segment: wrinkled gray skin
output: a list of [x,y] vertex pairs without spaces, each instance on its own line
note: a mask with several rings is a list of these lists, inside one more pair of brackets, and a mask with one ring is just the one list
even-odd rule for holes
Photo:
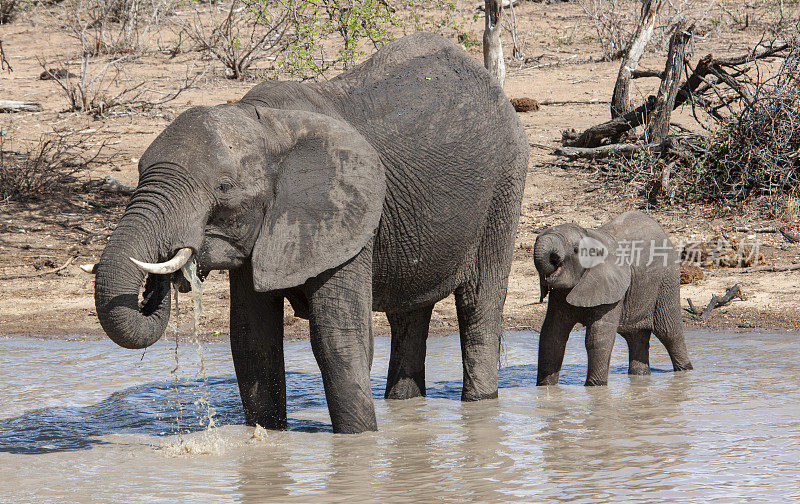
[[[586,347],[588,354],[588,368],[586,385],[607,385],[612,347],[617,333],[626,339],[629,350],[629,375],[650,375],[649,356],[650,334],[654,334],[666,347],[675,371],[692,369],[684,339],[679,298],[680,272],[676,251],[658,223],[644,213],[630,210],[596,230],[588,230],[573,224],[564,224],[546,229],[537,238],[534,248],[534,261],[540,276],[541,300],[549,294],[548,306],[540,337],[537,385],[557,384],[569,333],[578,322],[586,327]],[[583,237],[590,237],[603,243],[607,250],[607,259],[600,264],[585,269],[581,264],[578,245]],[[635,261],[631,250],[640,250],[640,259]],[[617,255],[618,246],[624,247]]]
[[417,34],[389,44],[363,64],[325,83],[265,82],[252,89],[239,103],[194,108],[182,113],[149,147],[139,162],[140,182],[97,267],[95,301],[100,322],[110,338],[125,348],[144,348],[162,336],[169,316],[170,276],[148,275],[140,307],[139,296],[144,275],[127,258],[163,262],[184,246],[196,251],[201,271],[230,270],[232,352],[247,423],[278,429],[287,425],[283,348],[283,299],[288,298],[298,316],[309,318],[312,348],[321,370],[334,432],[358,432],[376,429],[369,375],[373,353],[371,311],[385,311],[392,327],[392,344],[386,398],[407,398],[425,394],[424,364],[429,321],[434,303],[455,292],[463,356],[463,401],[496,397],[500,325],[528,158],[526,135],[501,88],[478,63],[453,44],[438,36]]

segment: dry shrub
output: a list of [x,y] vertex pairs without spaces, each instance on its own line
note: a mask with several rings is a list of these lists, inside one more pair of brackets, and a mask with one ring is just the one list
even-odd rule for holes
[[12,22],[16,14],[17,4],[17,0],[0,0],[0,24],[6,24]]
[[[95,61],[84,51],[78,61],[77,75],[68,71],[71,66],[76,66],[74,62],[67,60],[57,61],[51,66],[47,62],[39,60],[41,67],[59,87],[62,93],[69,101],[69,111],[76,111],[92,115],[97,118],[106,116],[113,111],[121,110],[127,113],[135,111],[144,111],[156,108],[175,99],[184,92],[195,87],[196,83],[204,77],[205,71],[195,72],[194,63],[188,66],[184,77],[177,87],[169,91],[156,90],[151,88],[148,81],[140,80],[134,84],[125,84],[123,63],[131,59],[131,55],[124,55],[109,61]],[[53,67],[65,69],[56,73],[49,69]]]
[[592,21],[598,38],[600,42],[604,60],[610,61],[619,59],[623,54],[634,31],[641,7],[641,2],[633,0],[578,0],[579,4]]
[[[332,69],[345,70],[355,65],[366,54],[388,42],[402,31],[424,31],[455,36],[458,31],[457,15],[458,11],[457,2],[450,0],[401,0],[389,2],[385,0],[228,0],[206,4],[192,2],[193,14],[180,22],[183,33],[193,40],[196,49],[220,61],[224,65],[227,78],[243,79],[251,74],[261,78],[287,75],[301,79],[317,78]],[[254,70],[259,61],[270,61],[269,69]]]
[[239,0],[233,0],[227,5],[215,3],[203,6],[193,2],[194,14],[183,26],[184,31],[197,45],[199,50],[211,54],[225,66],[226,76],[233,79],[243,79],[253,63],[265,59],[274,59],[279,52],[285,49],[287,26],[286,22],[289,11],[276,2],[264,2],[258,3]]
[[77,182],[77,175],[94,165],[107,162],[112,158],[104,153],[105,144],[93,142],[88,133],[62,133],[56,132],[41,137],[35,145],[21,152],[14,151],[4,135],[0,134],[0,202],[13,201],[21,202],[42,200],[67,190]]
[[753,78],[744,73],[738,79],[743,95],[713,114],[717,125],[710,127],[709,135],[675,134],[668,136],[669,148],[649,146],[629,157],[616,157],[600,169],[605,177],[648,198],[653,203],[665,199],[669,202],[698,202],[736,205],[756,199],[763,203],[768,211],[778,218],[797,213],[796,202],[800,196],[800,45],[794,41],[777,74],[766,76],[759,72]]
[[800,192],[800,91],[800,53],[796,45],[783,63],[775,79],[758,85],[753,92],[753,102],[726,120],[721,129],[712,136],[712,149],[707,158],[708,169],[705,181],[714,197],[741,200],[753,195],[797,197]]
[[165,18],[173,12],[175,5],[174,0],[70,0],[60,11],[64,17],[63,22],[71,35],[80,41],[83,51],[94,56],[102,54],[123,54],[141,51],[148,36],[161,33],[161,25]]

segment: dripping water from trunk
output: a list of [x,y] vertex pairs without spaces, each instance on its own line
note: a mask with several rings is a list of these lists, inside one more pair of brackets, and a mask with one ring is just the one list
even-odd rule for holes
[[180,368],[178,348],[181,331],[181,326],[177,283],[181,280],[175,278],[173,291],[174,295],[173,301],[175,325],[170,325],[175,335],[175,350],[173,354],[174,366],[172,373],[175,378],[176,421],[177,438],[169,444],[160,446],[169,456],[180,456],[192,454],[211,453],[220,453],[222,445],[215,430],[216,424],[214,417],[217,411],[210,401],[210,395],[207,386],[208,379],[206,374],[205,353],[199,335],[199,323],[203,314],[202,301],[202,281],[198,275],[196,259],[193,255],[181,269],[181,274],[189,284],[192,303],[192,316],[190,330],[190,341],[195,345],[195,352],[198,358],[198,369],[195,375],[199,381],[199,386],[193,388],[195,397],[192,402],[202,413],[199,421],[204,431],[203,437],[194,437],[190,440],[183,438],[184,430],[187,434],[191,430],[182,428],[182,409],[180,395],[182,385],[176,371]]
[[205,354],[198,333],[200,319],[203,315],[202,300],[202,281],[199,275],[195,255],[181,268],[182,275],[189,283],[191,288],[190,293],[193,303],[193,322],[192,337],[195,344],[195,350],[199,360],[199,369],[198,374],[201,380],[201,393],[194,403],[206,412],[200,422],[206,423],[205,427],[208,432],[212,432],[216,424],[214,419],[215,409],[209,401],[209,395],[204,387],[207,385],[207,379],[205,365]]

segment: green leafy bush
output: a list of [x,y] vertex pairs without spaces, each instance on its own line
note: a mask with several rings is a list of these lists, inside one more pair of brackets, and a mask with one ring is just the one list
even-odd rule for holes
[[272,27],[279,16],[286,30],[282,31],[282,49],[276,56],[276,69],[300,79],[317,77],[333,68],[346,70],[357,64],[362,57],[392,40],[396,35],[412,30],[455,35],[457,31],[457,4],[452,1],[440,0],[424,3],[420,0],[407,0],[391,3],[387,0],[246,0],[253,22]]

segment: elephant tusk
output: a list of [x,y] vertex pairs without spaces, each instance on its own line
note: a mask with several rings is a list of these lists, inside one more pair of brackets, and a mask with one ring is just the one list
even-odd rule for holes
[[81,270],[82,270],[87,273],[92,274],[96,274],[97,264],[84,264],[79,266]]
[[173,273],[178,270],[189,260],[193,253],[192,249],[187,247],[188,248],[180,248],[173,258],[165,262],[159,263],[148,263],[140,261],[130,257],[130,261],[140,269],[148,273],[164,275]]

